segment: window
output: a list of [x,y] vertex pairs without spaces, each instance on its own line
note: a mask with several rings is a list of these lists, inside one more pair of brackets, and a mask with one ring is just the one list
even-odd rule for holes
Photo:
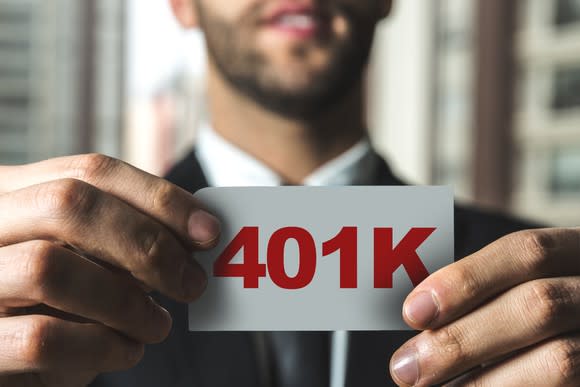
[[555,110],[580,107],[580,63],[578,66],[569,68],[558,68],[554,74],[554,88],[552,106]]
[[16,2],[3,3],[0,12],[0,23],[2,27],[0,34],[0,164],[18,164],[27,161],[27,150],[26,139],[28,134],[29,124],[28,118],[30,105],[29,80],[31,69],[29,65],[30,41],[30,17],[32,10],[30,4],[20,4]]
[[550,165],[551,173],[550,190],[552,194],[557,196],[568,195],[580,195],[580,147],[576,148],[565,148],[559,149],[553,152]]
[[[0,0],[0,164],[13,164],[33,161],[61,155],[92,151],[118,156],[120,151],[123,78],[124,16],[125,2],[108,0],[83,1],[69,0]],[[89,39],[95,44],[85,45],[85,39]]]
[[521,30],[518,36],[518,65],[522,68],[517,107],[515,114],[517,158],[516,180],[519,184],[515,187],[513,205],[522,215],[535,217],[539,214],[539,220],[556,225],[577,225],[580,220],[580,49],[580,0],[529,0],[523,3]]
[[555,21],[556,26],[563,26],[576,23],[580,23],[580,0],[557,0],[556,4]]

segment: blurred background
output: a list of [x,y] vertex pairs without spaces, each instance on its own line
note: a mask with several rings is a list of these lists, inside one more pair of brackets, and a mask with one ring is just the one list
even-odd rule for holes
[[[401,177],[414,184],[453,184],[458,198],[558,225],[580,225],[580,0],[397,0],[391,17],[379,27],[369,77],[368,119],[373,141]],[[19,164],[67,154],[98,152],[120,158],[153,173],[162,174],[194,144],[197,125],[205,116],[204,91],[205,54],[202,35],[196,31],[182,32],[172,19],[167,0],[0,0],[0,164]]]

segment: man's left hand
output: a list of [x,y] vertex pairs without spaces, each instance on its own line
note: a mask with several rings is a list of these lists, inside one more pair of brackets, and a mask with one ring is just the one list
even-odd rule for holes
[[452,385],[485,386],[580,386],[580,228],[531,230],[514,233],[500,239],[474,254],[433,274],[413,290],[405,301],[402,313],[409,326],[424,331],[404,344],[391,359],[390,373],[398,384],[424,386],[448,382]]

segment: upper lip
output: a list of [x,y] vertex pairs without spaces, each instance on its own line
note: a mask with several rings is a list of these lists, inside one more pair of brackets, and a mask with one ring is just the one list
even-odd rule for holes
[[264,23],[271,23],[275,22],[280,18],[285,15],[292,14],[298,14],[311,15],[317,18],[322,18],[322,12],[314,6],[314,4],[306,2],[302,3],[298,3],[293,1],[286,1],[278,5],[267,13],[264,19]]

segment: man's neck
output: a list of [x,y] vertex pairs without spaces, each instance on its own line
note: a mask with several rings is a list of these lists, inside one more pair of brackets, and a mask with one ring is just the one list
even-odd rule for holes
[[264,163],[290,183],[301,183],[303,179],[323,164],[340,155],[359,141],[366,135],[364,122],[362,92],[362,87],[356,88],[352,94],[346,97],[338,104],[311,120],[293,120],[266,110],[235,90],[215,71],[210,68],[209,75],[209,96],[212,124],[214,130],[227,140]]

